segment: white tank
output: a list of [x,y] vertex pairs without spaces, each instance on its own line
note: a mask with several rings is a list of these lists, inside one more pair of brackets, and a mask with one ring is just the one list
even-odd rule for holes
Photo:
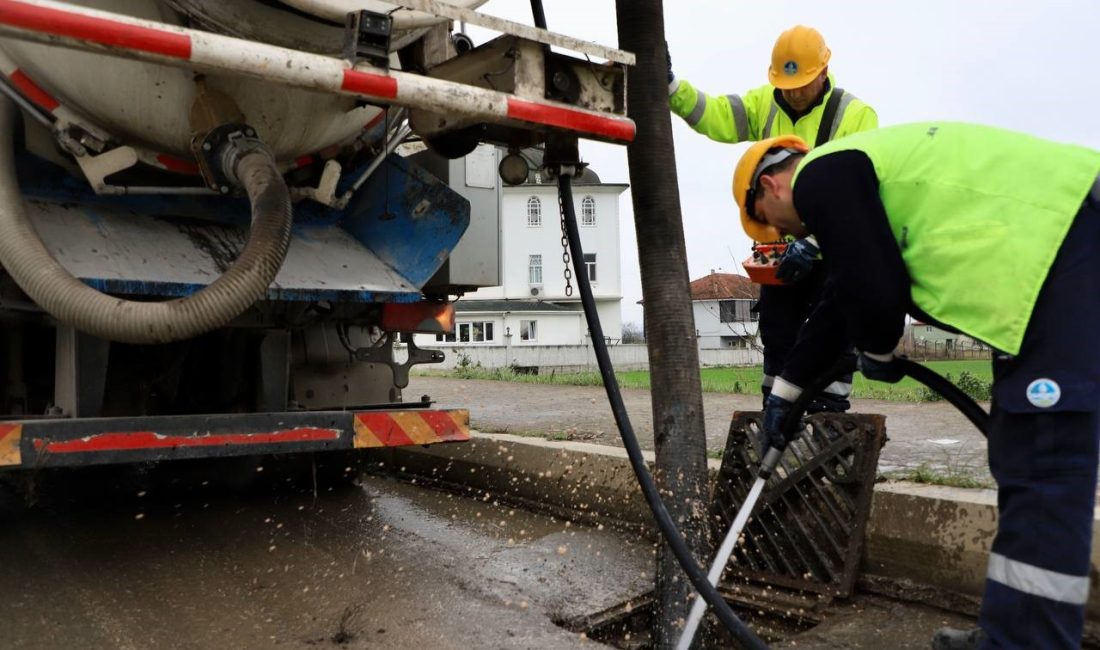
[[[191,71],[108,56],[6,39],[0,42],[0,48],[23,72],[63,104],[128,145],[190,159],[190,111],[196,88]],[[316,0],[287,2],[294,10],[316,14],[320,20],[251,0],[82,0],[76,4],[150,20],[199,29],[337,56],[342,46],[343,29],[326,21],[351,6],[388,11],[394,6],[369,0]],[[354,98],[288,88],[277,84],[228,76],[207,75],[207,86],[231,97],[281,162],[351,140],[382,111],[376,107],[356,107]],[[394,14],[394,42],[416,28],[430,24],[432,18],[404,10]],[[456,3],[475,7],[483,0]]]

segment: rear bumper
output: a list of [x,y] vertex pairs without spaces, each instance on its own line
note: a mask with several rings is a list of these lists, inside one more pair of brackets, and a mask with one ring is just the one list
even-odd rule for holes
[[81,419],[77,420],[31,420],[0,423],[0,471],[44,467],[58,467],[247,455],[359,449],[465,441],[469,439],[469,416],[466,410],[403,409],[371,411],[331,411]]

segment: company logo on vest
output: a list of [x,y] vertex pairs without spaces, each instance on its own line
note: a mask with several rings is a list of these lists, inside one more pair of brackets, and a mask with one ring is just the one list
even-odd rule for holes
[[1060,400],[1061,394],[1060,386],[1053,380],[1046,378],[1041,378],[1033,381],[1029,384],[1026,390],[1026,395],[1029,402],[1033,405],[1040,408],[1048,408],[1055,405]]

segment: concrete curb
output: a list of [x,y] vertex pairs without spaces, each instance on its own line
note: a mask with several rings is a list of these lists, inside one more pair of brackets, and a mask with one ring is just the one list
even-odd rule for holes
[[[652,517],[638,488],[625,451],[618,447],[475,432],[470,443],[395,448],[374,451],[372,458],[390,470],[477,494],[479,498],[517,501],[559,514],[564,518],[594,522],[612,523],[652,531]],[[911,582],[971,597],[981,597],[987,559],[996,528],[996,492],[992,490],[951,488],[902,482],[876,484],[866,535],[862,572],[877,578]],[[1094,543],[1090,572],[1092,587],[1088,607],[1089,618],[1100,622],[1100,591],[1097,587],[1100,550]],[[711,472],[716,473],[720,462],[710,460]],[[652,467],[653,453],[646,452],[646,459]],[[1094,520],[1094,539],[1100,533]]]

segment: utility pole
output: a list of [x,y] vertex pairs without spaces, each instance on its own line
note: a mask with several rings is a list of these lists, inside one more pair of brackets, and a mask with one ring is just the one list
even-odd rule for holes
[[[667,507],[697,559],[707,567],[711,552],[706,516],[709,492],[706,468],[706,447],[697,344],[690,296],[685,244],[678,190],[667,88],[666,59],[662,0],[617,0],[616,9],[620,48],[635,53],[638,63],[627,72],[627,112],[637,125],[636,139],[627,149],[644,304],[644,313],[650,365],[656,457],[656,481]],[[674,648],[695,593],[666,545],[662,544],[658,554],[654,635],[656,648]]]

